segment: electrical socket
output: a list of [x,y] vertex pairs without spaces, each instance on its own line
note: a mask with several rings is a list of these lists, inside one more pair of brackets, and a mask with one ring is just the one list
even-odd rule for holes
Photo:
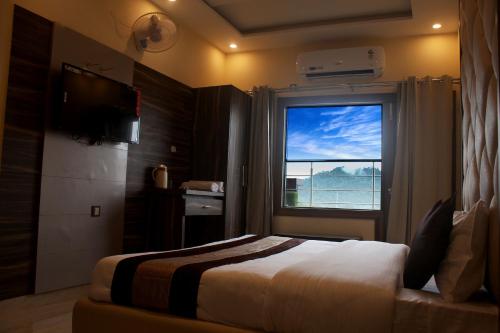
[[101,214],[101,206],[91,206],[91,217],[99,217]]

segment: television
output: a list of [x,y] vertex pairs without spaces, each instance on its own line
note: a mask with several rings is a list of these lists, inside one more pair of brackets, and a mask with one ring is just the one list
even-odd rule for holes
[[89,144],[100,143],[105,140],[138,144],[139,138],[141,102],[140,90],[120,82],[109,79],[97,74],[63,62],[62,67],[60,102],[59,114],[56,118],[56,125],[58,129],[69,131],[75,138],[89,137]]

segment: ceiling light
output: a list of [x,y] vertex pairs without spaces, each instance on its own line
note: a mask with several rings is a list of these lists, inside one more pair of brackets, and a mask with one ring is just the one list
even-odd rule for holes
[[170,2],[175,2],[177,0],[167,0]]
[[436,23],[432,25],[432,28],[437,30],[438,29],[439,29],[443,26],[439,23]]
[[238,46],[236,43],[233,43],[229,44],[229,46],[231,49],[235,49],[239,47]]

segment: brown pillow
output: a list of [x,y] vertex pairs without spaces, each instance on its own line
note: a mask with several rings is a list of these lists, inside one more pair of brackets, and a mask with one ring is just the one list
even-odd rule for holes
[[441,262],[445,256],[449,243],[450,235],[452,228],[453,213],[456,200],[452,197],[443,203],[439,202],[426,214],[420,224],[411,246],[409,255],[406,262],[404,274],[404,284],[405,288],[416,289],[421,289],[438,270]]

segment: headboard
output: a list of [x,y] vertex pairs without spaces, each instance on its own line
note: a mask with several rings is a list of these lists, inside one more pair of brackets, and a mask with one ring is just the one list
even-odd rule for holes
[[482,199],[490,206],[490,222],[487,267],[486,285],[500,302],[499,248],[500,228],[498,200],[499,191],[498,148],[498,112],[499,108],[498,89],[499,68],[498,59],[497,0],[461,0],[460,5],[461,70],[462,82],[463,124],[463,171],[464,175],[463,186],[463,201],[464,209],[468,210],[478,199]]

